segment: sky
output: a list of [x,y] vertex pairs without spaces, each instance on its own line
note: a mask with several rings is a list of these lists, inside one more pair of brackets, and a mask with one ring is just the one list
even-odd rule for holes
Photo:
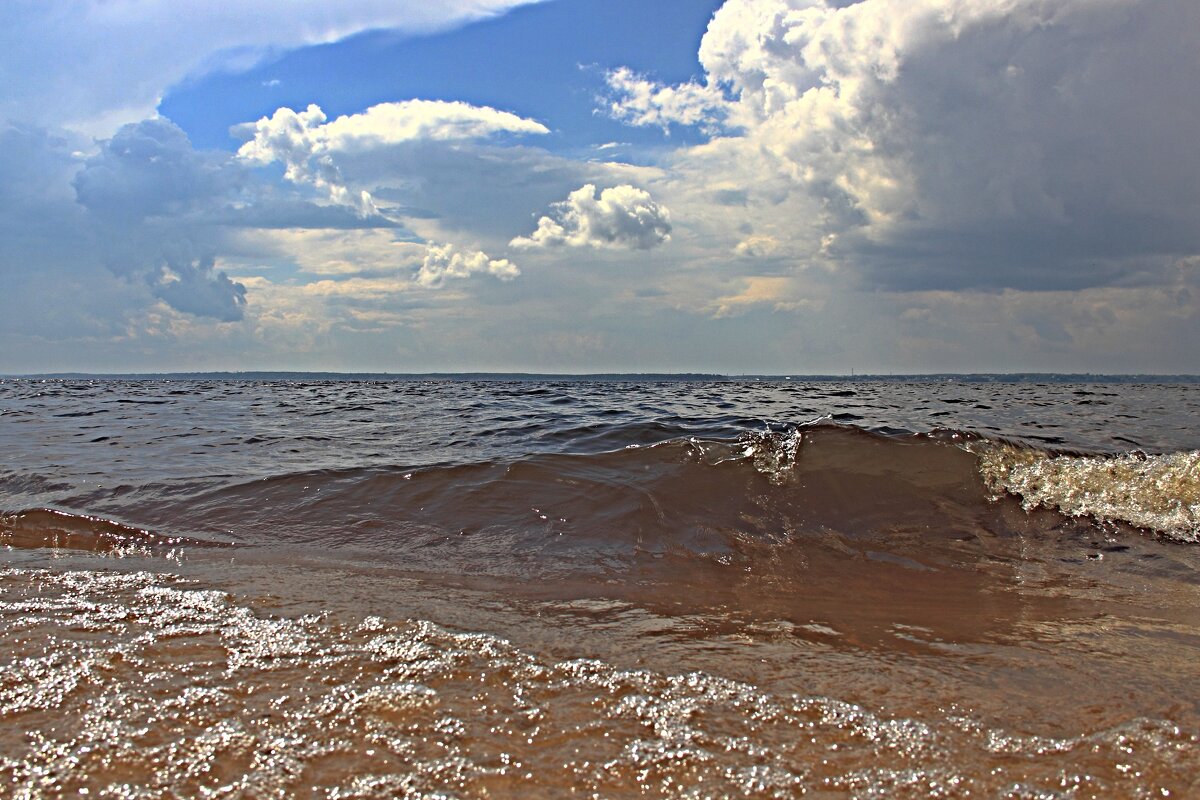
[[1011,372],[1200,373],[1200,4],[1192,0],[394,0],[245,0],[184,5],[170,0],[11,0],[0,12],[0,373],[243,370],[810,373]]

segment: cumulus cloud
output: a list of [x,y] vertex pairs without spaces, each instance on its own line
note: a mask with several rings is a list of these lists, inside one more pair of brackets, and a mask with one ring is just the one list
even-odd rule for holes
[[480,251],[464,248],[452,243],[420,242],[397,240],[391,231],[385,229],[363,230],[246,230],[240,237],[242,250],[253,258],[280,257],[288,259],[299,272],[329,278],[316,283],[341,290],[356,286],[389,287],[388,291],[409,291],[413,284],[429,288],[442,286],[447,280],[462,279],[477,275],[490,275],[506,282],[521,275],[518,267],[506,259],[495,259]]
[[242,319],[246,289],[214,268],[220,234],[210,227],[205,216],[224,205],[243,186],[245,173],[227,154],[196,152],[184,132],[166,119],[152,119],[122,127],[111,139],[99,143],[99,150],[85,161],[72,181],[77,203],[88,211],[83,221],[106,266],[116,274],[145,284],[152,295],[179,311],[223,321]]
[[[353,192],[347,187],[332,155],[320,142],[320,130],[327,118],[318,106],[311,105],[303,112],[296,112],[288,108],[279,108],[271,118],[263,117],[252,128],[253,138],[239,148],[238,156],[251,163],[266,164],[278,161],[285,165],[285,177],[295,183],[308,183],[328,193],[331,200],[340,205],[352,207],[362,216],[377,215],[378,211],[369,193],[365,191]],[[250,127],[246,126],[240,132],[251,133]]]
[[383,103],[373,106],[362,113],[342,116],[313,132],[323,150],[334,152],[371,149],[413,140],[451,141],[486,138],[501,133],[524,134],[546,134],[550,131],[541,123],[486,106],[474,106],[465,102],[415,99],[407,101]]
[[355,192],[348,188],[337,162],[339,155],[358,154],[418,141],[449,142],[482,139],[501,134],[545,134],[549,132],[543,124],[506,112],[465,103],[414,99],[378,104],[359,114],[345,115],[330,122],[319,106],[311,104],[302,113],[285,107],[255,122],[235,127],[234,132],[249,139],[238,150],[239,157],[250,163],[267,164],[278,161],[286,165],[285,178],[296,183],[308,183],[327,192],[334,202],[356,208],[364,217],[379,213],[369,192],[362,190]]
[[41,0],[35,3],[9,2],[0,4],[0,29],[7,31],[6,46],[0,50],[0,74],[5,75],[5,90],[0,98],[0,117],[36,124],[82,125],[92,134],[106,137],[122,125],[151,116],[163,92],[180,80],[222,69],[243,69],[282,49],[336,41],[367,30],[392,29],[415,33],[440,29],[498,14],[530,0],[353,0],[331,3],[320,0],[265,0],[184,4],[168,0],[109,2],[105,0]]
[[[111,138],[92,143],[94,151],[85,158],[74,147],[86,146],[29,127],[9,126],[0,134],[0,176],[0,202],[0,229],[5,243],[0,248],[0,269],[36,269],[46,274],[67,272],[83,281],[97,281],[96,273],[106,269],[135,290],[122,298],[140,297],[145,308],[160,300],[178,312],[223,322],[242,320],[246,306],[245,285],[228,277],[217,265],[222,255],[240,249],[237,231],[253,228],[383,228],[389,241],[406,234],[395,223],[376,217],[362,217],[336,207],[321,207],[279,193],[253,175],[244,162],[225,152],[196,150],[184,132],[167,119],[154,118],[121,127]],[[132,309],[113,309],[114,318]]]
[[367,152],[339,154],[337,164],[349,185],[368,189],[378,204],[390,215],[401,215],[418,234],[432,241],[473,241],[488,249],[502,247],[531,224],[530,212],[542,210],[563,199],[569,191],[588,182],[601,186],[650,184],[663,174],[660,168],[577,160],[525,144],[500,141],[462,141],[442,142],[417,140]]
[[647,191],[627,184],[604,189],[597,197],[595,184],[587,184],[569,194],[567,200],[554,204],[550,215],[541,217],[535,231],[527,237],[517,237],[510,242],[511,246],[521,248],[538,248],[564,246],[650,250],[670,240],[671,224],[667,208],[655,202]]
[[78,202],[99,217],[114,221],[183,215],[233,192],[241,179],[240,170],[223,154],[196,153],[184,131],[166,119],[150,119],[124,126],[110,139],[100,143],[98,152],[88,158],[72,182]]
[[[1200,59],[1192,33],[1200,28],[1200,6],[1190,0],[1057,0],[864,0],[852,4],[806,0],[728,0],[712,19],[699,51],[705,84],[683,84],[673,96],[627,72],[614,73],[613,86],[624,89],[611,113],[634,124],[705,123],[718,132],[709,143],[678,153],[672,162],[679,180],[744,192],[745,204],[708,213],[718,227],[725,218],[750,228],[791,229],[788,251],[855,271],[867,285],[901,290],[974,287],[1046,289],[1162,280],[1171,259],[1200,252],[1200,166],[1192,140],[1200,125],[1200,101],[1194,90]],[[717,87],[728,101],[704,112],[706,87]]]
[[[160,300],[178,312],[222,322],[242,320],[247,307],[247,286],[218,267],[226,254],[246,252],[247,231],[258,229],[257,240],[270,235],[263,228],[289,234],[288,242],[370,241],[370,248],[347,247],[335,260],[331,255],[317,271],[366,275],[391,270],[393,283],[436,287],[449,280],[485,273],[506,281],[520,273],[509,260],[451,246],[405,241],[417,237],[380,215],[365,190],[355,197],[332,159],[335,155],[369,153],[408,142],[462,142],[500,132],[542,132],[544,127],[510,114],[464,104],[414,101],[384,105],[329,122],[315,105],[298,114],[286,108],[259,122],[239,155],[195,150],[184,132],[167,119],[155,118],[121,127],[110,139],[98,141],[90,157],[71,156],[65,141],[48,152],[46,133],[11,128],[4,133],[14,159],[0,159],[0,174],[10,174],[18,183],[7,187],[12,203],[0,202],[0,225],[29,228],[14,221],[31,206],[30,188],[42,186],[25,173],[45,176],[53,165],[66,189],[40,217],[54,220],[56,241],[77,240],[60,259],[77,270],[105,268],[141,291],[147,305]],[[249,168],[255,163],[282,160],[292,181],[324,188],[337,203],[320,207],[269,186]],[[310,264],[306,252],[263,253],[271,263]],[[408,269],[420,268],[410,280]],[[54,155],[51,166],[40,162]]]
[[431,244],[427,246],[422,265],[414,279],[417,284],[426,287],[439,287],[447,280],[467,278],[475,274],[488,274],[504,281],[511,280],[520,275],[518,267],[507,259],[493,259],[483,252],[463,250],[452,244]]
[[246,297],[246,286],[229,279],[225,272],[216,270],[213,258],[209,257],[198,261],[181,263],[166,263],[155,273],[148,277],[148,281],[155,295],[177,310],[226,322],[242,320]]

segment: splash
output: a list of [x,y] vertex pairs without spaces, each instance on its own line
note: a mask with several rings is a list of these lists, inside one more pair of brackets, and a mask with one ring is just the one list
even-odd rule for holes
[[734,463],[750,464],[756,472],[765,476],[773,485],[781,486],[787,482],[797,466],[803,439],[803,427],[791,427],[776,431],[768,427],[764,430],[745,434],[732,442],[704,440],[694,437],[686,441],[693,455],[703,463],[711,466]]
[[980,472],[989,490],[997,497],[1006,493],[1019,497],[1024,509],[1048,508],[1073,517],[1090,517],[1100,521],[1124,523],[1155,532],[1179,542],[1200,543],[1200,451],[1153,455],[1130,453],[1112,456],[1063,454],[996,442],[981,442],[971,447],[978,455]]

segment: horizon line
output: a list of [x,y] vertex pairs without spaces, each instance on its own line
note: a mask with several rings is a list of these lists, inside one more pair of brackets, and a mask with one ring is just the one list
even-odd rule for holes
[[303,370],[208,370],[203,371],[145,372],[88,372],[0,373],[0,380],[172,380],[197,380],[239,378],[249,380],[286,380],[296,378],[344,380],[410,380],[431,379],[454,380],[680,380],[847,380],[851,381],[913,379],[1019,379],[1023,381],[1042,379],[1060,382],[1118,379],[1124,382],[1139,379],[1200,382],[1200,373],[1113,373],[1032,371],[993,372],[831,373],[731,373],[686,371],[676,372],[624,372],[616,371],[575,373],[507,371],[454,371],[418,372]]

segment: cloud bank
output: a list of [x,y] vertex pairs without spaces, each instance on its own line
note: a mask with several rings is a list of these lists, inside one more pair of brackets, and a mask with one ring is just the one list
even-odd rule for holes
[[866,0],[848,5],[809,0],[730,0],[716,12],[699,51],[705,82],[667,89],[620,71],[612,74],[613,114],[634,125],[704,125],[720,132],[708,144],[679,153],[673,161],[683,191],[705,186],[742,193],[741,221],[744,234],[787,226],[792,257],[854,270],[868,286],[902,290],[985,288],[1043,289],[1088,287],[1160,280],[1174,259],[1200,252],[1200,162],[1193,143],[1200,119],[1195,83],[1200,76],[1199,5],[1188,0],[970,0]]
[[[0,5],[0,20],[12,40],[0,59],[7,82],[0,103],[0,270],[10,304],[0,319],[8,365],[84,364],[107,352],[110,368],[183,365],[177,356],[298,365],[454,368],[784,370],[908,369],[1197,370],[1193,343],[1200,335],[1200,161],[1193,141],[1200,126],[1200,3],[1176,0],[728,0],[714,16],[699,50],[703,76],[675,85],[657,80],[652,54],[633,69],[579,70],[576,97],[606,92],[594,115],[571,119],[537,80],[521,95],[488,97],[485,80],[471,96],[496,106],[441,100],[391,101],[333,119],[309,101],[304,70],[281,75],[290,106],[239,127],[240,153],[197,150],[175,123],[152,116],[154,98],[185,75],[243,68],[277,49],[393,24],[410,33],[498,12],[512,0],[405,2],[206,4],[202,12],[162,0],[51,0]],[[497,77],[521,77],[521,58],[481,54],[464,31],[462,58],[486,60]],[[538,119],[596,134],[591,148],[548,131]],[[337,48],[351,71],[361,49]],[[280,102],[238,116],[252,121]],[[646,130],[616,131],[612,119]]]

